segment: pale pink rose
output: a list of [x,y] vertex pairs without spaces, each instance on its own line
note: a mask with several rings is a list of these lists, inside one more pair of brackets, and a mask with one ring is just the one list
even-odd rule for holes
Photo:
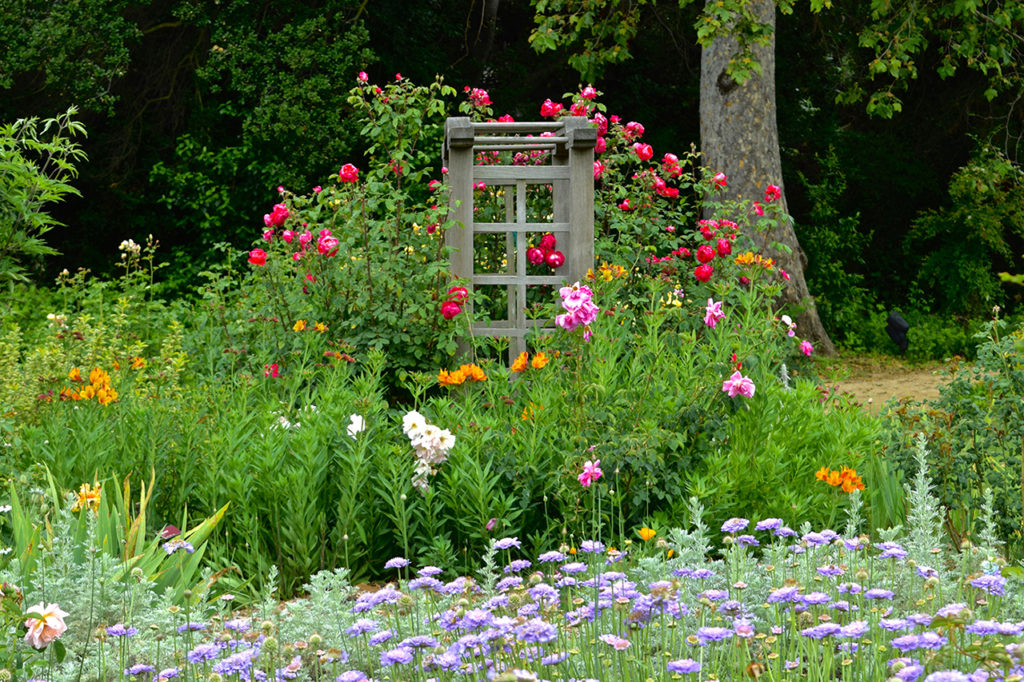
[[70,614],[60,609],[57,604],[45,605],[41,602],[26,611],[27,618],[25,624],[27,631],[25,637],[25,641],[36,649],[42,649],[63,634],[67,627],[63,619]]
[[368,80],[368,74],[364,71],[360,71],[357,76],[358,80],[362,82],[367,82]]

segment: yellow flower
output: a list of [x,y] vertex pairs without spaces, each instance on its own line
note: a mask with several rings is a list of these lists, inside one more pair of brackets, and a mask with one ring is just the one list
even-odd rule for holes
[[816,480],[821,481],[826,481],[829,475],[829,470],[827,466],[823,466],[816,472],[815,476]]
[[653,529],[645,527],[642,527],[637,531],[642,540],[646,542],[650,540],[656,536],[657,532]]
[[314,326],[314,330],[320,333],[325,333],[328,329],[326,324],[322,322],[316,322]]
[[754,263],[755,259],[753,252],[745,252],[747,253],[738,254],[734,261],[738,265],[748,265]]
[[294,323],[293,327],[293,331],[298,332],[303,332],[306,328],[306,320],[300,319]]
[[524,351],[525,352],[521,352],[510,368],[512,372],[516,373],[524,371],[527,367],[528,361],[528,353]]
[[87,483],[83,483],[76,494],[77,498],[71,510],[72,512],[76,512],[83,508],[89,509],[93,511],[97,511],[99,505],[101,494],[101,488],[100,484],[96,483],[92,487]]
[[146,365],[146,361],[141,357],[134,357],[130,366],[130,369],[135,370],[143,369]]
[[534,356],[531,362],[532,367],[535,369],[541,369],[549,362],[549,358],[542,352],[537,352]]
[[77,382],[81,382],[82,378],[80,368],[74,367],[68,374],[68,378],[73,381]]

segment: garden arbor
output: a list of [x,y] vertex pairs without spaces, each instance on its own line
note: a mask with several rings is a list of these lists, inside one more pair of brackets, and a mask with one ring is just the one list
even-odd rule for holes
[[[470,291],[491,287],[499,293],[503,287],[506,300],[506,317],[473,324],[471,334],[508,338],[510,360],[526,349],[525,338],[528,331],[542,326],[546,320],[527,319],[527,288],[548,285],[555,286],[584,279],[594,260],[594,197],[593,164],[597,131],[585,117],[569,117],[549,122],[474,122],[464,116],[447,119],[443,153],[450,189],[450,218],[457,223],[446,231],[446,243],[452,248],[451,267],[455,276],[468,280]],[[565,257],[565,263],[549,274],[528,274],[527,252],[531,236],[552,233]],[[504,234],[504,257],[496,260],[501,265],[484,273],[475,254],[484,244],[491,248]],[[476,207],[475,198],[482,192],[494,193],[501,203],[501,209],[489,219]],[[527,200],[531,189],[545,191],[550,187],[550,213],[540,214]]]

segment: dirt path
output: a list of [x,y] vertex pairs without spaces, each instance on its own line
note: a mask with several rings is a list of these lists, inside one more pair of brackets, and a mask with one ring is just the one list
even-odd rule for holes
[[829,384],[838,386],[839,391],[850,395],[872,412],[877,413],[890,398],[912,398],[916,400],[931,400],[939,397],[939,386],[949,379],[940,373],[946,367],[943,363],[913,364],[894,358],[848,356],[840,359],[823,370],[826,377],[830,378]]

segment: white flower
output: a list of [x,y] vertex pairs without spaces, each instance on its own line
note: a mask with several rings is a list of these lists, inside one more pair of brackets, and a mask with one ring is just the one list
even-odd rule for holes
[[360,414],[352,414],[350,417],[350,423],[347,428],[348,433],[354,440],[357,434],[365,430],[365,420]]
[[447,429],[445,429],[440,431],[438,435],[439,447],[446,451],[451,449],[455,443],[455,436]]
[[426,419],[418,412],[414,410],[407,413],[403,418],[403,431],[410,439],[414,438],[414,433],[418,435],[421,430],[426,426]]
[[1,506],[0,507],[0,513],[6,513],[11,511],[12,509],[11,505],[3,505]]

